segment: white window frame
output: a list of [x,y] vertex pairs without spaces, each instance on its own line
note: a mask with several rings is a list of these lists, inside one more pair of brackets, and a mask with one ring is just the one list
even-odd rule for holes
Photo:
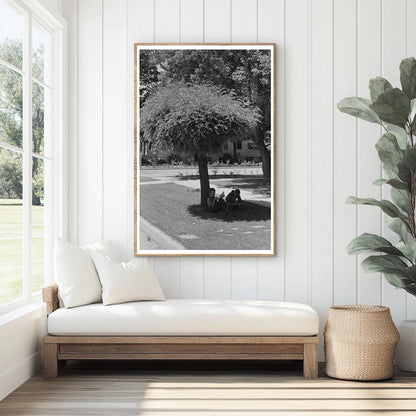
[[16,5],[24,11],[25,22],[23,43],[24,67],[19,72],[23,73],[23,151],[11,145],[4,144],[0,147],[20,152],[23,156],[23,277],[23,296],[16,300],[0,305],[0,314],[4,314],[27,304],[41,300],[40,291],[32,293],[32,168],[32,114],[32,51],[26,49],[31,48],[32,24],[33,18],[51,33],[51,106],[50,157],[51,161],[49,214],[50,223],[44,225],[50,237],[45,240],[44,256],[49,260],[45,262],[44,279],[44,286],[54,283],[53,268],[53,247],[57,237],[66,239],[68,234],[67,190],[68,188],[67,159],[67,23],[63,18],[52,13],[46,9],[36,0],[13,0]]

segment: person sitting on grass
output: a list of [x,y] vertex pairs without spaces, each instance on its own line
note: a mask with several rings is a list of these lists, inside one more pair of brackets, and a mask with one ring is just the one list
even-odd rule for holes
[[241,207],[242,201],[240,194],[240,190],[239,189],[235,189],[230,192],[226,197],[226,202],[228,209],[238,209]]
[[227,211],[227,205],[225,201],[224,200],[224,192],[223,192],[217,197],[215,196],[216,192],[214,188],[210,188],[209,191],[209,196],[207,199],[207,207],[208,211],[215,212],[223,211]]

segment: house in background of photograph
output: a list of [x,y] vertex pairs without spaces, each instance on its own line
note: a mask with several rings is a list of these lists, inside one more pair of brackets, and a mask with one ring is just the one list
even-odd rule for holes
[[274,99],[274,44],[228,45],[174,45],[136,44],[135,115],[136,164],[135,169],[135,255],[252,255],[275,255],[275,232]]
[[[253,162],[260,163],[262,159],[256,145],[253,141],[245,140],[238,141],[227,141],[224,145],[222,150],[223,151],[211,158],[211,162],[217,160],[224,163],[236,163]],[[174,162],[186,163],[188,158],[176,155],[168,149],[164,147],[153,147],[151,142],[141,139],[140,148],[140,156],[141,164],[144,165],[157,164],[155,165],[167,164]]]

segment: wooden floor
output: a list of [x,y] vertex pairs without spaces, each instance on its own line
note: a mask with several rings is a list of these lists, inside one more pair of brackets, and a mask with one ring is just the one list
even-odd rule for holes
[[352,382],[328,379],[320,365],[320,377],[315,380],[305,380],[302,376],[301,366],[297,363],[282,364],[256,363],[194,363],[70,362],[57,380],[44,380],[41,376],[33,377],[0,403],[0,415],[38,415],[71,416],[106,415],[193,416],[201,415],[236,416],[302,415],[306,416],[319,415],[354,416],[367,415],[416,415],[416,374],[396,372],[392,380],[381,382]]

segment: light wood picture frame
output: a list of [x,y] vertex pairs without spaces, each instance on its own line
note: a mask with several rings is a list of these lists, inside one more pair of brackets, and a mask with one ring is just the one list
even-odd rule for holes
[[149,44],[135,43],[134,49],[134,256],[276,256],[276,177],[275,44]]

